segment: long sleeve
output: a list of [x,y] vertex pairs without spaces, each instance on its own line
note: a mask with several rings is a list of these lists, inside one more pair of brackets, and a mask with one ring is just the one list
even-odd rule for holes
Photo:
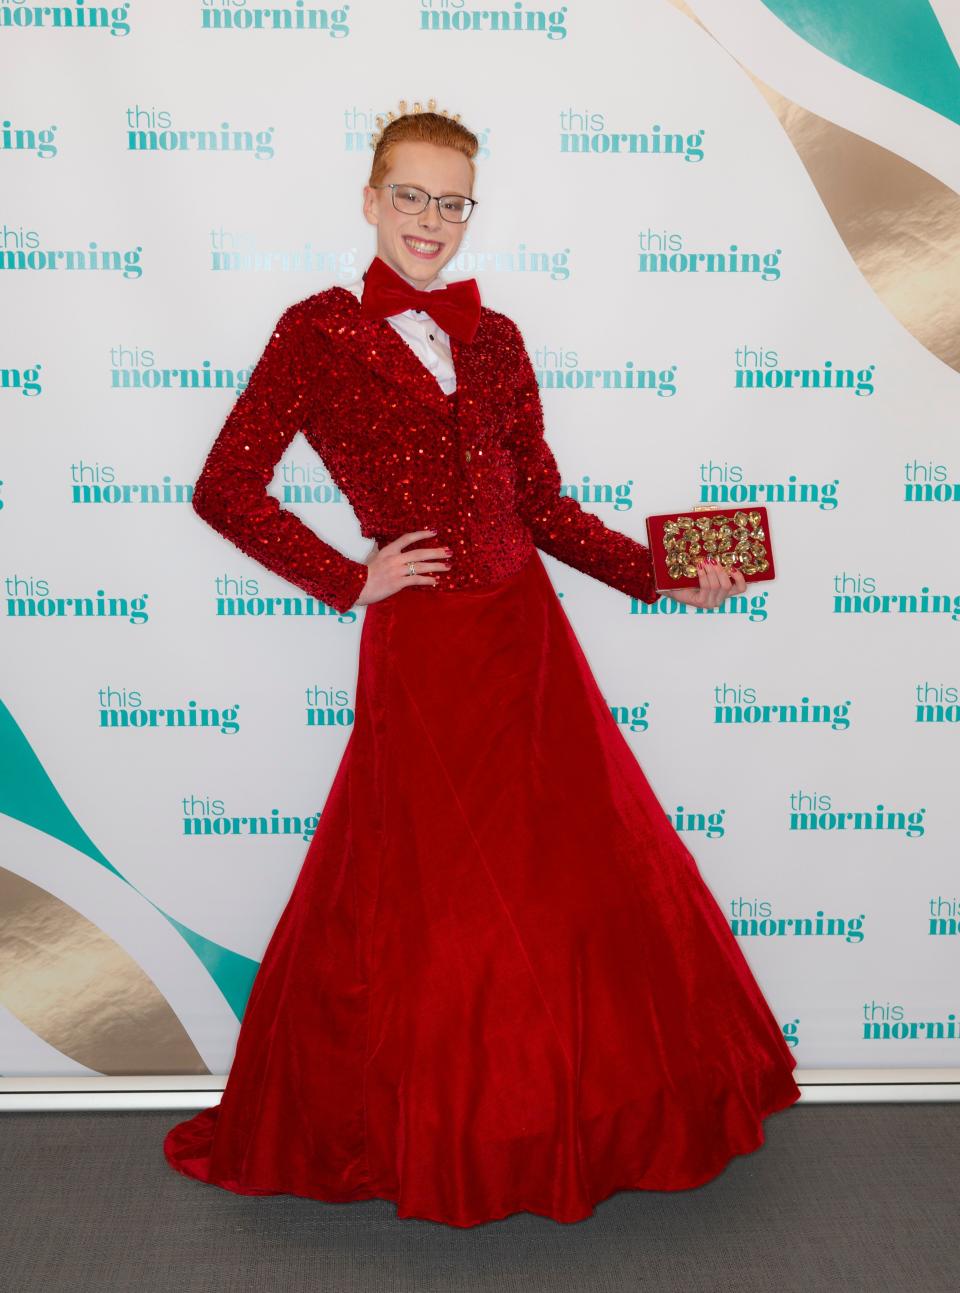
[[535,545],[563,562],[639,600],[653,604],[658,598],[650,549],[621,532],[609,528],[598,516],[583,509],[579,501],[560,493],[561,480],[556,460],[545,438],[542,404],[534,370],[516,324],[515,342],[522,370],[514,410],[507,430],[509,447],[516,464],[519,511],[529,528]]
[[311,391],[315,389],[317,360],[316,346],[306,347],[306,320],[298,303],[287,308],[279,319],[262,354],[213,445],[194,488],[192,505],[195,512],[239,549],[337,611],[344,612],[354,605],[366,582],[369,566],[348,557],[324,540],[266,490],[281,456],[312,413]]

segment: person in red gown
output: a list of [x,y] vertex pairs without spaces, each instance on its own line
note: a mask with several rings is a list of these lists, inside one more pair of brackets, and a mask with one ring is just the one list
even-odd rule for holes
[[[575,1223],[616,1191],[692,1189],[764,1142],[763,1119],[799,1099],[794,1057],[721,910],[612,716],[540,557],[540,550],[644,603],[666,596],[707,608],[744,589],[743,576],[705,565],[698,588],[658,592],[648,549],[561,494],[558,467],[546,439],[537,379],[517,324],[481,302],[476,280],[445,283],[438,273],[455,255],[473,208],[475,135],[431,102],[393,116],[378,134],[362,211],[376,231],[376,252],[357,291],[334,285],[286,308],[210,451],[192,495],[196,513],[243,551],[340,614],[363,606],[354,722],[305,860],[254,979],[221,1103],[171,1127],[163,1143],[168,1163],[186,1176],[241,1194],[291,1194],[327,1201],[391,1199],[399,1216],[468,1227],[523,1211]],[[317,450],[375,547],[362,563],[339,552],[266,492],[278,461],[297,431]]]

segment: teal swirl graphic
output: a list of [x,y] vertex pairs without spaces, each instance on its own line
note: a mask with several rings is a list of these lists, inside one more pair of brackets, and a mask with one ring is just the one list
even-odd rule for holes
[[223,946],[195,931],[162,910],[137,888],[107,859],[85,831],[67,805],[7,706],[0,699],[0,812],[68,845],[106,869],[141,896],[173,926],[198,958],[238,1019],[242,1017],[259,962]]
[[960,124],[960,67],[929,0],[808,0],[762,0],[765,6],[800,37],[843,65]]

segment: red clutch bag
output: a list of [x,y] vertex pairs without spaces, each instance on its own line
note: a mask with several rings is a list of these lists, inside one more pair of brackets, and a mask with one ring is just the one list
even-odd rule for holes
[[703,504],[686,513],[657,514],[646,517],[648,544],[652,555],[657,588],[665,589],[700,586],[695,563],[704,556],[714,557],[727,570],[739,569],[747,581],[771,580],[776,577],[766,507],[730,508]]

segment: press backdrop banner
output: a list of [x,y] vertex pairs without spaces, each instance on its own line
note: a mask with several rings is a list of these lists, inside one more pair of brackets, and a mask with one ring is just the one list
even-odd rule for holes
[[[353,722],[361,609],[341,615],[246,558],[192,513],[191,482],[285,307],[331,285],[355,283],[376,249],[360,207],[376,113],[433,96],[479,135],[477,210],[447,278],[477,277],[485,303],[517,319],[534,360],[564,490],[614,528],[645,541],[644,515],[713,503],[768,507],[778,575],[711,610],[636,602],[545,555],[545,564],[618,724],[720,903],[803,1067],[949,1066],[958,1062],[957,740],[960,729],[960,447],[960,15],[946,0],[901,5],[877,0],[574,0],[551,11],[512,1],[488,11],[459,0],[354,0],[337,8],[241,0],[36,4],[0,0],[0,419],[2,698],[0,709],[0,1072],[7,1075],[224,1074],[253,976],[300,868]],[[297,436],[269,489],[321,535],[358,560],[372,549],[320,458]]]

